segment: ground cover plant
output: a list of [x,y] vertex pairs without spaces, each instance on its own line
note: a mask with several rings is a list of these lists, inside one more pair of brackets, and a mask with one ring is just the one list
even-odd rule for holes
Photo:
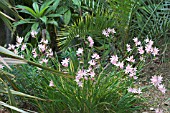
[[[123,2],[119,0],[102,0],[98,1],[94,0],[33,0],[29,2],[17,0],[12,1],[13,8],[6,6],[10,11],[14,10],[18,17],[13,24],[10,23],[14,39],[11,44],[6,43],[5,47],[0,46],[0,96],[0,109],[3,109],[7,112],[16,112],[27,113],[31,112],[56,113],[70,112],[77,113],[81,112],[86,113],[104,113],[102,112],[125,113],[142,112],[151,110],[156,113],[169,113],[168,109],[164,109],[163,105],[169,101],[169,81],[167,76],[158,71],[150,75],[144,73],[152,62],[161,63],[165,61],[165,53],[169,45],[169,31],[170,23],[169,14],[167,10],[169,2],[165,0],[160,1],[144,0],[127,0]],[[145,96],[151,93],[158,100],[151,100],[149,96]],[[9,17],[6,15],[4,18],[11,22]],[[23,31],[18,31],[18,28],[23,28]],[[10,4],[10,2],[2,2]],[[19,14],[23,16],[22,18]]]

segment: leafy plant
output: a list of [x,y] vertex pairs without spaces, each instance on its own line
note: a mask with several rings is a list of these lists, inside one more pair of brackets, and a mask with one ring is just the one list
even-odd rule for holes
[[65,18],[64,20],[67,25],[69,21],[71,16],[70,14],[70,10],[66,7],[59,7],[60,0],[45,0],[40,6],[38,2],[34,2],[32,6],[33,6],[33,9],[29,7],[20,5],[16,6],[18,8],[23,9],[20,12],[30,15],[31,18],[26,19],[22,20],[19,21],[14,23],[14,26],[17,26],[23,24],[29,24],[32,26],[29,26],[30,31],[28,32],[26,36],[25,41],[28,41],[29,36],[32,30],[33,31],[37,31],[40,35],[42,32],[42,36],[48,38],[46,39],[50,40],[50,36],[51,32],[49,32],[50,30],[49,25],[55,26],[53,27],[55,34],[56,32],[56,27],[58,27],[59,22],[58,24],[57,18],[60,19],[64,13]]

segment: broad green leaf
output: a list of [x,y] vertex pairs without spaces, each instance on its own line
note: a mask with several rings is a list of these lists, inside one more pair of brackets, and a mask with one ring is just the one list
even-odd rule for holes
[[54,4],[50,7],[53,12],[56,10],[61,0],[55,0]]
[[55,12],[58,7],[60,0],[55,0],[54,2],[48,9],[45,13],[47,14],[51,12]]
[[39,23],[37,22],[33,24],[31,28],[31,30],[37,30],[39,26]]
[[61,17],[63,15],[59,14],[51,14],[46,17]]
[[63,6],[59,8],[58,8],[56,12],[56,14],[64,14],[67,10],[68,12],[68,7],[64,6]]
[[81,1],[79,0],[72,0],[73,2],[73,4],[77,5],[79,8],[81,5]]
[[33,20],[34,19],[25,19],[23,20],[19,20],[18,22],[14,22],[13,24],[15,27],[19,25],[25,24],[34,23]]
[[37,3],[38,2],[34,2],[33,4],[33,8],[37,15],[40,16],[39,14],[40,10],[39,12],[39,7]]
[[43,16],[47,8],[48,10],[49,6],[47,6],[45,7],[41,10],[40,9],[39,16],[42,17]]
[[34,10],[26,6],[18,5],[15,7],[23,9],[21,11],[24,13],[26,10],[28,13],[29,14],[34,17],[35,17],[36,19],[37,15],[34,11]]
[[47,17],[46,16],[42,16],[44,17],[40,18],[42,21],[43,22],[46,24],[47,22]]
[[50,8],[50,4],[51,4],[56,0],[46,0],[48,1],[44,2],[40,8],[40,12],[47,9],[49,6]]
[[53,20],[49,20],[48,22],[47,20],[47,24],[51,24],[56,26],[57,28],[58,26],[58,25],[57,21]]
[[69,9],[64,15],[64,22],[66,25],[70,22],[71,16],[71,11]]

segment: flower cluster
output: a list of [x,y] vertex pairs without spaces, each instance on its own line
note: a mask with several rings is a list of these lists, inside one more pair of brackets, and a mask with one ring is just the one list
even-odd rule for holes
[[14,45],[15,44],[10,44],[8,45],[8,49],[12,51],[16,54],[21,56],[22,58],[23,56],[23,55],[19,53],[19,48],[21,52],[25,50],[27,48],[27,44],[23,42],[23,39],[25,38],[17,36],[16,40],[16,44]]
[[[38,61],[42,64],[43,63],[47,64],[49,59],[49,58],[53,57],[53,53],[52,49],[48,46],[48,40],[46,40],[42,38],[40,42],[38,44],[38,48],[33,48],[32,50],[32,54],[33,58],[37,58],[41,60]],[[23,42],[23,39],[25,38],[17,36],[16,40],[16,44],[14,45],[15,44],[10,44],[8,45],[8,49],[12,51],[16,54],[22,56],[20,57],[25,57],[23,56],[24,50],[26,50],[28,44]]]
[[110,35],[111,33],[112,35],[116,33],[115,29],[114,28],[110,29],[112,28],[106,28],[108,29],[104,29],[102,32],[103,35],[107,37],[111,36]]
[[[122,61],[119,61],[119,59],[117,55],[112,55],[110,59],[111,64],[112,64],[117,67],[118,67],[124,71],[126,75],[127,73],[130,78],[137,79],[138,77],[136,75],[137,71],[137,67],[134,67],[134,64],[137,63],[136,60],[135,60],[133,55],[130,56],[126,58]],[[153,47],[153,41],[148,39],[149,38],[145,39],[145,47],[143,47],[141,41],[140,42],[136,36],[133,40],[135,44],[135,47],[138,53],[140,57],[140,60],[144,60],[144,53],[148,54],[152,53],[151,54],[154,56],[158,55],[159,50],[155,47]],[[166,89],[165,91],[164,85],[157,85],[161,83],[162,78],[160,77],[156,78],[155,76],[151,79],[152,81],[152,83],[156,86],[158,86],[158,89],[164,93],[165,93]],[[140,94],[141,93],[141,89],[139,88],[140,89],[133,88],[129,87],[131,88],[128,88],[128,92]],[[131,55],[133,51],[131,50],[136,50],[134,49],[132,49],[130,44],[126,44],[127,50],[127,52],[132,52],[130,53]],[[104,34],[106,33],[104,31],[105,31],[107,30],[104,30],[103,33]]]
[[129,87],[128,90],[128,92],[139,94],[143,93],[142,92],[140,88],[137,88],[139,89]]
[[163,77],[159,76],[155,76],[157,75],[153,76],[152,75],[151,82],[156,88],[157,86],[159,90],[164,94],[165,94],[166,90],[163,84],[161,84],[162,82]]
[[[76,75],[75,80],[79,87],[83,87],[83,81],[86,80],[90,80],[94,81],[95,80],[94,78],[96,74],[95,71],[97,64],[98,60],[99,62],[100,57],[97,53],[93,53],[91,56],[91,58],[88,62],[88,67],[89,68],[85,69],[81,67],[78,71]],[[81,59],[84,54],[83,55],[84,49],[82,48],[78,48],[76,52],[76,54],[78,58],[80,61],[81,63]],[[69,63],[69,58],[66,58],[62,60],[62,63],[61,61],[62,66],[67,67],[68,67]],[[88,39],[89,44],[88,46],[92,48],[94,43],[93,39],[91,38],[93,37],[88,36],[87,41]],[[83,64],[85,63],[83,62],[82,62]]]
[[91,68],[87,69],[89,70],[81,69],[79,69],[79,71],[77,73],[75,81],[76,81],[79,87],[83,87],[83,82],[81,81],[85,80],[89,80],[88,79],[94,80],[95,74],[94,70]]
[[43,37],[38,45],[38,50],[37,48],[33,48],[32,53],[33,57],[35,58],[39,57],[37,58],[41,59],[40,61],[41,65],[43,63],[47,64],[48,63],[48,59],[52,57],[53,57],[53,53],[52,49],[48,46],[48,40],[45,40]]

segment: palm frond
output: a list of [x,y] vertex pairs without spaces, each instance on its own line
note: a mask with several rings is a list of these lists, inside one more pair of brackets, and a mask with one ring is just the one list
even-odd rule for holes
[[168,10],[169,5],[170,7],[170,3],[166,0],[161,0],[163,1],[157,0],[139,0],[138,7],[137,7],[135,12],[134,13],[133,19],[132,21],[133,25],[131,26],[131,30],[130,32],[135,34],[132,34],[132,36],[139,36],[137,37],[145,36],[149,34],[151,38],[152,37],[159,37],[164,35],[164,37],[166,33],[166,36],[168,32],[167,31],[169,25],[170,19],[170,12]]
[[62,29],[58,34],[58,40],[57,38],[58,43],[58,47],[59,45],[60,49],[63,49],[73,45],[80,44],[83,39],[85,39],[86,36],[93,36],[95,41],[99,41],[99,36],[101,36],[102,30],[109,27],[113,27],[113,24],[114,22],[111,17],[113,16],[108,14],[110,13],[106,13],[104,14],[93,16],[93,15],[91,16],[89,15],[84,18],[81,18],[75,22],[72,26],[67,26],[67,27]]

